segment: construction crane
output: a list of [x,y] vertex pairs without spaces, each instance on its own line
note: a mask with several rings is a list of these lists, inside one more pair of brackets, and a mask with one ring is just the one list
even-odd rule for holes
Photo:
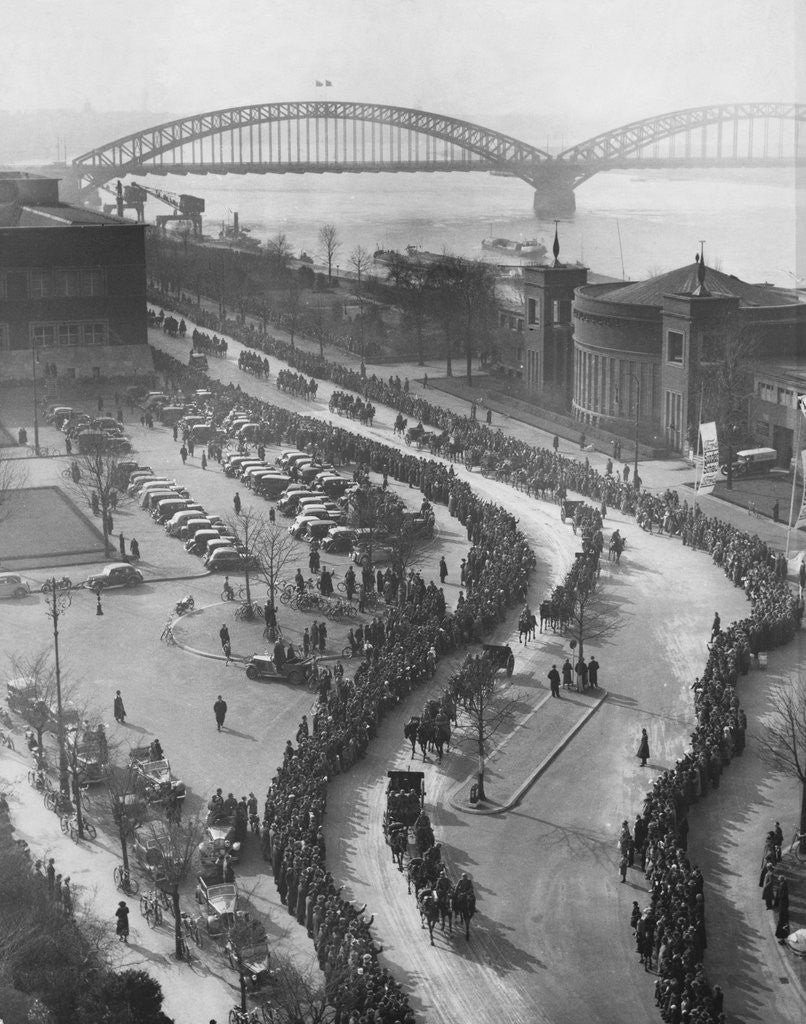
[[155,218],[157,227],[163,229],[168,222],[179,220],[191,221],[194,235],[202,236],[202,215],[205,211],[205,199],[196,196],[185,194],[176,194],[135,183],[124,187],[121,181],[117,181],[115,188],[105,185],[100,187],[105,191],[115,196],[115,203],[103,204],[104,213],[115,213],[122,217],[124,209],[135,209],[138,222],[144,221],[144,209],[146,198],[150,196],[173,208],[173,215],[161,214]]

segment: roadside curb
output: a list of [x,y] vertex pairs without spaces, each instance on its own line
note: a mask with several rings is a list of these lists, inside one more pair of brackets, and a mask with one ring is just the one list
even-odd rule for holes
[[[471,804],[466,799],[460,801],[457,794],[475,781],[476,773],[472,773],[454,787],[448,798],[448,803],[457,811],[468,812],[478,815],[492,815],[504,813],[516,806],[531,787],[599,708],[608,696],[607,690],[601,690],[594,702],[564,735],[506,801],[493,807],[481,807]],[[551,698],[548,693],[526,717],[523,722],[531,718]],[[496,750],[506,745],[504,741]]]

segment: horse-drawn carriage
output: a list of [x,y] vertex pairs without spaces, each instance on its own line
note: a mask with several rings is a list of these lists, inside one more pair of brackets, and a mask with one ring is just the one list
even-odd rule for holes
[[508,645],[484,644],[483,649],[484,656],[490,659],[495,667],[505,669],[506,675],[510,678],[514,671],[515,660],[512,648]]
[[388,842],[395,823],[408,829],[412,828],[422,811],[425,797],[424,773],[420,771],[400,770],[389,770],[387,773],[389,780],[387,787],[386,808],[383,818],[383,830]]
[[564,524],[569,517],[573,521],[578,509],[585,506],[584,500],[571,500],[564,497],[560,503],[560,518]]

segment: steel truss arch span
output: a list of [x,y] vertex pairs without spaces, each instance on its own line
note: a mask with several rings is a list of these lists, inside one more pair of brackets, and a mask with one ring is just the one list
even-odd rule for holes
[[[556,157],[556,163],[577,168],[586,176],[619,164],[642,159],[640,154],[648,148],[676,136],[720,126],[769,122],[795,122],[795,157],[798,153],[799,125],[806,121],[806,104],[761,102],[757,103],[723,104],[684,109],[633,122],[602,133],[565,150]],[[691,156],[691,163],[727,163],[731,161],[745,162],[752,158],[753,136],[749,135],[749,153],[719,153],[718,157],[710,159],[704,156]],[[757,159],[768,159],[766,153]]]
[[[452,145],[476,158],[479,169],[498,169],[531,182],[541,166],[552,161],[548,153],[512,137],[469,122],[426,111],[370,103],[303,101],[246,105],[209,112],[179,119],[127,135],[77,157],[73,162],[74,169],[80,175],[83,190],[96,187],[112,178],[130,173],[188,173],[189,167],[181,161],[164,161],[166,157],[194,143],[217,136],[231,137],[233,133],[288,121],[305,122],[327,121],[369,123],[427,136]],[[364,167],[358,164],[324,164],[318,169],[355,171],[378,169],[369,160]],[[244,171],[265,172],[275,169],[253,159],[241,161]],[[236,171],[238,167],[230,161],[226,169]],[[218,165],[212,161],[208,169],[214,173]],[[204,164],[193,168],[204,174]],[[316,172],[316,163],[304,168]],[[402,164],[388,169],[404,170]]]

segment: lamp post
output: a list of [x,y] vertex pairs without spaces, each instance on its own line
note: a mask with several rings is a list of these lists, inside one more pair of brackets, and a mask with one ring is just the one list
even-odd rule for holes
[[69,792],[68,775],[61,688],[59,649],[59,618],[71,604],[71,594],[69,589],[59,590],[54,576],[51,580],[50,589],[45,598],[48,617],[52,620],[53,628],[55,674],[57,703],[57,739],[59,751],[60,775],[60,788],[63,793]]
[[629,372],[629,376],[636,384],[635,416],[634,433],[635,454],[634,457],[634,469],[633,474],[634,482],[634,486],[637,486],[638,474],[638,448],[639,426],[640,399],[641,386],[639,376]]
[[35,455],[38,457],[40,453],[39,444],[38,404],[37,377],[36,371],[37,355],[36,341],[32,340],[32,365],[33,387],[33,403],[34,425],[34,443]]

